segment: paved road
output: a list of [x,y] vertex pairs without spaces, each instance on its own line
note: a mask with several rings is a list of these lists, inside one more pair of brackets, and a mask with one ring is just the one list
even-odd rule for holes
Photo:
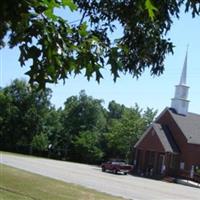
[[117,196],[120,196],[128,199],[141,200],[156,200],[160,199],[165,200],[195,200],[200,199],[200,189],[176,184],[153,180],[127,175],[117,175],[109,173],[103,173],[99,167],[68,162],[45,159],[25,156],[15,155],[0,152],[0,163],[1,163],[32,172],[64,181],[66,182],[78,184],[90,188]]

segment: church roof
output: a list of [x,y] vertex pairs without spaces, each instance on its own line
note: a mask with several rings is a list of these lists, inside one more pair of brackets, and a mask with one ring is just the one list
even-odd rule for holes
[[198,114],[188,112],[188,114],[186,116],[182,115],[176,113],[176,111],[172,109],[168,109],[168,110],[176,123],[186,138],[188,143],[195,144],[200,144],[200,115]]
[[162,145],[166,152],[176,153],[180,152],[177,145],[176,144],[170,132],[167,128],[168,127],[161,126],[161,125],[157,123],[153,123],[152,126],[159,138],[162,144]]
[[166,127],[158,123],[153,122],[150,126],[145,132],[142,136],[134,146],[136,149],[140,142],[147,136],[145,135],[149,134],[150,130],[153,129],[158,137],[165,151],[166,152],[175,153],[179,153],[180,151],[170,132],[170,130]]

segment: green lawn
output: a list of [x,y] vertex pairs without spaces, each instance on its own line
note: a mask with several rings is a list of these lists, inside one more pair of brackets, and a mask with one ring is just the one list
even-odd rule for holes
[[96,190],[87,189],[83,187],[72,184],[69,184],[42,176],[34,174],[21,170],[10,167],[0,164],[0,200],[118,200],[123,199],[115,197],[102,193],[94,191]]

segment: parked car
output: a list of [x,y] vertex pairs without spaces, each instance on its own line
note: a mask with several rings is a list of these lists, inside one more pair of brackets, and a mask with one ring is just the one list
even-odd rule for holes
[[133,168],[133,166],[128,164],[125,164],[127,163],[123,160],[111,160],[107,162],[101,164],[101,167],[103,172],[108,171],[110,171],[116,174],[119,172],[123,172],[125,175],[130,172]]

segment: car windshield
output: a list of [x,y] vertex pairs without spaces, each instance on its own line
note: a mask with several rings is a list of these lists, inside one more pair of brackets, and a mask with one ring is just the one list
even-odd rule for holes
[[113,161],[112,164],[125,165],[125,162],[121,161]]

